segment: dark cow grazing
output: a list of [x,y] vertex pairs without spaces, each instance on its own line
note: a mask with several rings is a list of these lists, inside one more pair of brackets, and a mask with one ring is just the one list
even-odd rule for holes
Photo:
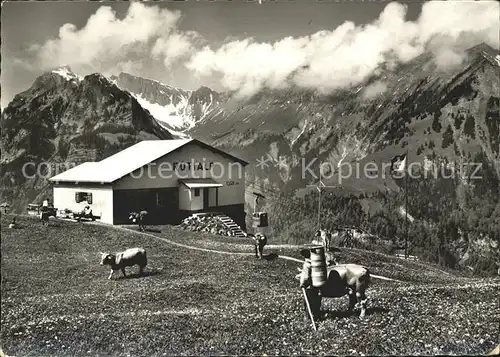
[[249,235],[254,241],[255,255],[257,258],[262,259],[263,255],[263,251],[264,247],[267,243],[267,237],[261,233],[258,233],[254,235]]
[[[336,264],[335,259],[328,261],[328,255],[333,259],[332,248],[327,256],[327,279],[325,284],[320,288],[313,288],[307,279],[302,279],[301,284],[301,288],[306,288],[310,302],[312,313],[316,318],[320,316],[321,301],[322,297],[336,298],[349,295],[349,312],[351,314],[357,302],[361,303],[361,309],[360,318],[365,318],[367,303],[366,291],[369,285],[370,279],[370,273],[367,267],[355,264]],[[303,249],[300,254],[305,257],[307,262],[310,258],[310,249]],[[303,272],[295,277],[300,281],[300,276],[310,274],[310,272]]]
[[145,226],[146,220],[146,218],[148,214],[148,212],[144,210],[143,210],[139,212],[140,213],[134,212],[130,213],[129,217],[129,221],[130,220],[135,223],[138,223],[140,232],[141,231],[145,231],[146,229],[146,224]]
[[108,279],[111,279],[114,271],[121,270],[125,278],[126,276],[125,267],[130,267],[138,264],[140,270],[138,274],[143,275],[143,270],[147,264],[147,258],[146,251],[142,248],[131,248],[122,252],[114,254],[102,253],[101,251],[101,265],[108,265],[112,268]]

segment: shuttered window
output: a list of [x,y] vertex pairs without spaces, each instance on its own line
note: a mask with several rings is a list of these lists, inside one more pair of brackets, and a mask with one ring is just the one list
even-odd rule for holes
[[92,193],[84,192],[76,192],[75,195],[75,199],[76,203],[80,203],[81,202],[86,201],[90,204],[92,204]]

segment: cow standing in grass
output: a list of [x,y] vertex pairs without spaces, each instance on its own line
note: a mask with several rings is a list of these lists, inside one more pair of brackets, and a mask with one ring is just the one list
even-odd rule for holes
[[141,231],[145,231],[146,229],[146,225],[145,225],[148,212],[144,210],[143,210],[139,212],[140,213],[134,212],[130,213],[129,217],[129,221],[130,220],[135,223],[138,223],[140,232]]
[[101,251],[101,265],[108,265],[112,268],[108,279],[111,279],[114,272],[118,270],[122,271],[124,278],[126,275],[125,268],[137,265],[139,266],[139,274],[142,275],[143,271],[147,264],[147,258],[146,251],[142,248],[131,248],[122,252],[114,254],[102,253]]
[[349,298],[349,312],[351,314],[357,302],[361,303],[361,309],[360,318],[364,317],[366,313],[367,302],[366,291],[369,285],[370,275],[368,268],[355,264],[337,264],[333,258],[332,249],[326,254],[327,258],[327,279],[325,284],[320,288],[313,288],[311,278],[301,279],[301,277],[311,277],[310,253],[310,249],[302,249],[301,254],[306,260],[301,273],[295,277],[301,281],[301,287],[306,289],[312,312],[316,319],[320,316],[321,299],[324,297],[335,298],[342,297],[348,294]]

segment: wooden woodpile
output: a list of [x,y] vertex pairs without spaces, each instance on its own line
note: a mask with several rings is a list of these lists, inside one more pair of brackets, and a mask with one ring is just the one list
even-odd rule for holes
[[186,218],[181,222],[180,227],[185,230],[191,231],[204,232],[210,233],[215,235],[230,236],[234,236],[233,231],[224,225],[220,218],[216,216],[191,216]]

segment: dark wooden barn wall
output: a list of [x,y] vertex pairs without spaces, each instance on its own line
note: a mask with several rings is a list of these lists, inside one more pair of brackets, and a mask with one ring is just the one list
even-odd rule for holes
[[[171,188],[147,189],[119,190],[114,190],[113,195],[113,204],[114,224],[131,224],[129,217],[130,212],[137,212],[143,210],[148,211],[148,224],[173,224],[178,222],[180,218],[179,207],[178,187]],[[159,197],[159,203],[157,197],[157,193]]]

